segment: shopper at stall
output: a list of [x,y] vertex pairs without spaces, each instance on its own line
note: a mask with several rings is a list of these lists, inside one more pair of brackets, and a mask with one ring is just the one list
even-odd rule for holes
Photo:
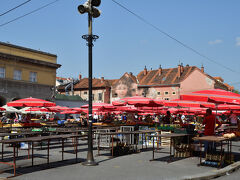
[[236,126],[238,123],[238,118],[236,114],[235,113],[234,114],[232,110],[230,113],[229,120],[229,121],[232,126]]
[[[207,109],[206,112],[206,114],[202,124],[205,125],[204,134],[206,136],[211,136],[215,135],[215,130],[219,128],[221,126],[221,122],[217,119],[215,115],[212,114],[212,110],[211,109]],[[205,152],[212,150],[214,151],[216,147],[215,146],[213,142],[205,142],[204,145]]]
[[171,114],[170,111],[167,111],[165,117],[163,119],[163,123],[166,124],[171,124],[172,120]]
[[98,118],[99,118],[97,114],[96,115],[96,111],[93,116],[93,122],[98,122]]
[[2,123],[7,123],[7,119],[8,119],[5,113],[2,113],[2,117],[1,115],[0,119]]

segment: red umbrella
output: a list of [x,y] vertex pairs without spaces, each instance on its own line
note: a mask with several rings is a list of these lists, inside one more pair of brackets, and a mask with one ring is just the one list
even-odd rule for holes
[[198,101],[211,102],[217,104],[222,104],[226,103],[231,104],[240,104],[240,95],[238,94],[223,90],[219,89],[212,89],[214,90],[210,90],[198,91],[182,95],[180,95],[180,99],[183,100]]
[[134,97],[129,97],[125,99],[127,102],[127,104],[132,105],[139,106],[137,105],[142,106],[140,105],[146,106],[153,102],[153,99],[139,96],[132,96]]
[[[231,111],[226,111],[222,114],[229,115],[231,114]],[[239,115],[240,115],[240,111],[234,111],[234,114]]]
[[26,110],[27,111],[39,111],[46,112],[50,112],[47,108],[33,107]]
[[229,96],[240,97],[240,94],[235,93],[228,91],[227,91],[220,89],[212,89],[208,90],[204,90],[193,92],[194,93],[206,94],[213,95],[218,95]]
[[7,109],[4,108],[0,107],[0,111],[3,111]]
[[80,114],[80,112],[78,111],[70,110],[66,110],[59,113],[62,114]]
[[75,111],[80,111],[80,112],[84,110],[83,108],[75,107],[71,109]]
[[127,104],[129,105],[133,105],[137,107],[144,106],[155,107],[159,106],[163,106],[163,104],[161,103],[156,103],[155,104],[154,99],[149,98],[140,96],[134,96],[132,97],[128,97],[115,101],[112,102],[113,105],[118,106],[122,106]]
[[135,113],[142,112],[142,111],[137,109],[136,107],[126,106],[119,106],[118,108],[117,106],[115,110],[117,111],[126,112],[130,112]]
[[169,101],[164,101],[164,106],[177,107],[200,107],[215,108],[215,104],[213,103],[203,102],[197,101],[193,101],[177,100],[173,100]]
[[200,104],[196,102],[190,101],[184,101],[178,100],[180,101],[166,101],[164,102],[164,106],[177,107],[181,106],[182,107],[200,107]]
[[57,112],[67,110],[71,110],[71,108],[63,106],[51,106],[53,107],[49,107],[47,108],[51,111],[59,111]]
[[[93,103],[92,106],[92,108],[101,109],[99,108],[111,109],[115,109],[115,108],[112,104],[102,103]],[[82,106],[80,107],[82,108],[87,108],[90,106],[87,104]]]
[[222,104],[217,106],[217,110],[240,110],[240,105],[232,105],[226,104]]
[[21,99],[7,103],[8,106],[23,107],[44,107],[55,106],[56,104],[52,102],[40,99],[30,97],[30,98]]

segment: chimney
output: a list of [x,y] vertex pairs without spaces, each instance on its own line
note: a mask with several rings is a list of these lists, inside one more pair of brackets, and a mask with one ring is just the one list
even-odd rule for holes
[[79,73],[78,79],[81,80],[82,79],[82,75],[80,74]]
[[201,72],[205,73],[204,72],[204,68],[202,64],[201,68]]
[[160,64],[158,71],[158,75],[161,76],[162,72],[162,68]]
[[177,73],[179,79],[181,75],[181,65],[179,63],[178,68],[178,72]]
[[147,69],[145,65],[144,71],[144,75],[147,75]]
[[103,83],[104,79],[104,77],[101,77],[101,83]]
[[184,69],[183,63],[181,63],[181,75],[183,73]]

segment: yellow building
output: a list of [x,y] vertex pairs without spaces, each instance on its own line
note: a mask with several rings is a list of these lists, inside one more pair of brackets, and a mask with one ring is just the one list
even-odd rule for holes
[[0,105],[6,104],[6,102],[16,99],[30,97],[34,97],[39,98],[46,99],[50,100],[53,94],[53,90],[55,86],[56,80],[56,71],[61,65],[57,64],[57,55],[52,54],[31,49],[10,44],[6,43],[0,42]]

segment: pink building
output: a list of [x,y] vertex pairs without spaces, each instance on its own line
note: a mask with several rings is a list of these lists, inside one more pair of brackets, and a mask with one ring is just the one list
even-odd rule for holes
[[181,94],[183,94],[199,90],[216,89],[233,90],[233,87],[223,83],[223,79],[219,77],[218,78],[214,78],[204,72],[204,67],[199,68],[195,66],[191,66],[187,65],[184,67],[183,65],[179,65],[175,68],[164,69],[160,66],[157,70],[149,70],[145,67],[136,77],[130,73],[125,73],[119,80],[115,82],[114,86],[112,86],[112,90],[111,101],[122,98],[127,96],[131,96],[138,95],[156,99],[161,99],[165,100],[178,99]]

